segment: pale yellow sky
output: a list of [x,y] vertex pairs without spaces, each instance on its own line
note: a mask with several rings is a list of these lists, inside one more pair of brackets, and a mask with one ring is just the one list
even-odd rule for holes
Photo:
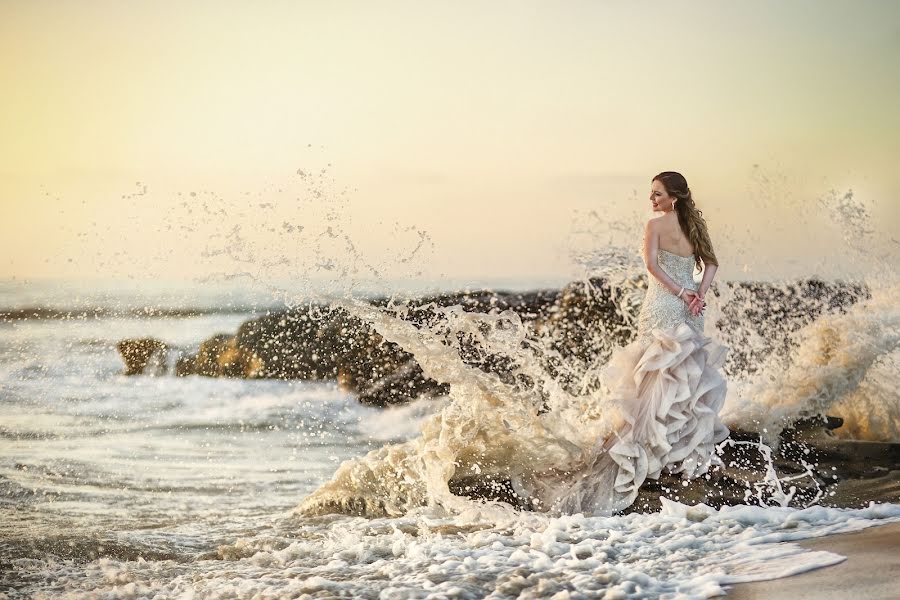
[[[259,278],[347,273],[362,277],[548,278],[576,276],[570,253],[586,239],[575,232],[585,225],[605,229],[588,211],[631,225],[649,217],[646,200],[650,177],[663,169],[683,172],[710,224],[725,277],[840,273],[858,264],[836,246],[831,217],[817,200],[834,190],[870,207],[879,238],[895,253],[900,210],[900,4],[891,1],[693,2],[50,2],[7,0],[0,4],[0,203],[0,277],[188,277],[245,272]],[[298,172],[326,173],[322,182],[298,176]]]

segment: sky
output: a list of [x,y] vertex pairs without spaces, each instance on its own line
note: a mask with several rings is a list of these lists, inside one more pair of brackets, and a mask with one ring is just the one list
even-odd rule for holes
[[[584,273],[583,258],[611,244],[638,252],[643,221],[651,217],[648,198],[652,175],[671,169],[684,174],[711,230],[723,278],[840,276],[859,268],[858,231],[883,255],[896,256],[900,210],[900,4],[892,1],[593,2],[204,2],[59,2],[2,0],[0,9],[0,278],[269,278],[342,277],[444,280],[566,280]],[[847,232],[847,204],[862,207],[872,227]]]

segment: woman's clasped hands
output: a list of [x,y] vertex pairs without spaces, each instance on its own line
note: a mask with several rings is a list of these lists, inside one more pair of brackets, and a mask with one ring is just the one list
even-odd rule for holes
[[706,303],[704,297],[695,290],[685,289],[682,294],[682,298],[688,305],[690,311],[693,316],[702,315],[706,307]]

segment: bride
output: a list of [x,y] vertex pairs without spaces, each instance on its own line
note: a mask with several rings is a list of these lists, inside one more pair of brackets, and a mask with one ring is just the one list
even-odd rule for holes
[[[705,474],[712,464],[723,464],[713,449],[731,433],[717,416],[725,400],[726,382],[720,371],[729,348],[703,335],[706,296],[718,265],[701,211],[697,209],[684,176],[667,170],[651,180],[650,203],[658,216],[649,220],[644,230],[643,255],[650,282],[639,313],[637,339],[614,352],[603,372],[603,380],[625,417],[621,429],[608,438],[600,439],[576,471],[575,480],[550,486],[539,484],[541,502],[553,512],[604,515],[623,510],[633,503],[645,478],[657,479],[664,469],[687,480]],[[694,267],[704,272],[698,286],[693,278]]]

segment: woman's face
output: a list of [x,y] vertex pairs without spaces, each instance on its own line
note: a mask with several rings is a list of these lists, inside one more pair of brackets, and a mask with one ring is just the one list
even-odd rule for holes
[[650,199],[653,211],[666,212],[673,210],[676,198],[669,196],[663,184],[658,180],[653,180],[651,186]]

